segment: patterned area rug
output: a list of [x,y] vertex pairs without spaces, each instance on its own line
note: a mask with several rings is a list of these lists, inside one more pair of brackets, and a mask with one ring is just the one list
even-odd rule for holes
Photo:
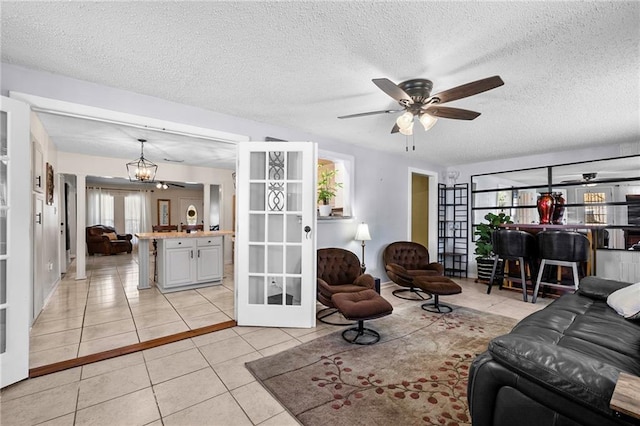
[[470,420],[466,395],[469,366],[476,355],[485,351],[489,340],[496,336],[508,333],[517,321],[513,319],[480,312],[466,308],[456,308],[451,314],[434,314],[424,311],[417,304],[396,309],[392,315],[379,319],[365,322],[365,326],[379,331],[382,336],[381,341],[371,346],[351,345],[344,341],[338,331],[278,354],[247,363],[247,368],[303,425],[386,425],[390,424],[415,425],[469,425]]

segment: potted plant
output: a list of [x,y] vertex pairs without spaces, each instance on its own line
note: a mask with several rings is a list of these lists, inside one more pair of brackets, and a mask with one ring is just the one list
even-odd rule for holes
[[491,237],[492,232],[499,228],[500,224],[513,223],[510,217],[504,213],[495,214],[489,213],[483,217],[488,222],[477,225],[474,234],[477,238],[475,251],[477,264],[478,280],[484,280],[488,281],[490,279],[494,261],[494,256]]
[[332,198],[336,196],[336,189],[342,187],[342,183],[335,182],[335,177],[338,172],[334,169],[326,169],[321,171],[317,189],[320,216],[329,216],[331,212],[331,207],[329,203]]

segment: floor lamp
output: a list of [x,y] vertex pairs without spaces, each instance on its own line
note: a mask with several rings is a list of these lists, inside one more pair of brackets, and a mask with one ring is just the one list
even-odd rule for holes
[[361,242],[362,248],[362,256],[361,267],[363,274],[366,270],[365,261],[365,241],[371,240],[371,235],[370,237],[369,229],[367,224],[364,222],[358,225],[354,239]]

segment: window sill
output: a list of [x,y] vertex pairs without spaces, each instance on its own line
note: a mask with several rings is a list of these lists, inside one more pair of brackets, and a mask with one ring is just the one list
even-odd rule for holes
[[353,216],[317,216],[317,220],[319,221],[328,222],[345,221],[349,221],[353,219]]

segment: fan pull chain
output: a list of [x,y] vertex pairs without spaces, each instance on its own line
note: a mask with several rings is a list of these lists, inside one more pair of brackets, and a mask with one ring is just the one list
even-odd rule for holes
[[408,135],[405,135],[405,151],[408,152]]
[[412,139],[413,151],[415,151],[415,134],[412,134]]

